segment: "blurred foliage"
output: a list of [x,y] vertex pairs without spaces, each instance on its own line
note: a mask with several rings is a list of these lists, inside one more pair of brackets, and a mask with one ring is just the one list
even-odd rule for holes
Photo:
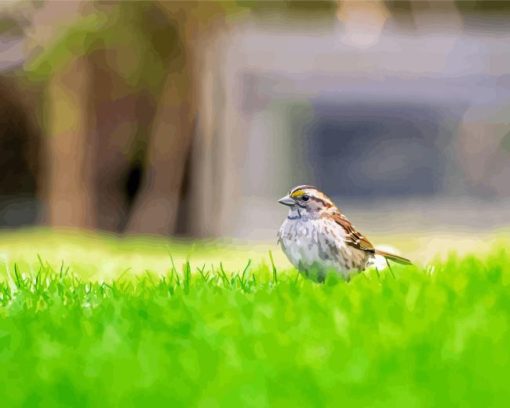
[[[27,62],[26,71],[30,78],[36,80],[44,80],[74,57],[90,53],[98,48],[115,49],[123,50],[120,54],[116,67],[129,83],[142,88],[147,87],[152,90],[160,85],[161,78],[164,74],[168,58],[175,58],[180,52],[177,26],[184,20],[191,17],[196,25],[207,25],[207,20],[214,20],[214,15],[220,15],[230,18],[243,16],[248,12],[254,15],[282,15],[288,18],[305,18],[310,21],[324,16],[333,17],[338,6],[337,2],[332,0],[308,1],[295,0],[273,1],[238,0],[221,0],[206,2],[168,2],[162,1],[106,3],[97,1],[92,11],[73,22],[68,28],[64,29],[32,59]],[[455,3],[462,12],[510,11],[510,2],[492,1],[466,1],[462,0]],[[385,4],[393,13],[406,14],[429,8],[428,2],[418,2],[386,0]],[[11,24],[4,29],[12,30]]]
[[6,16],[2,16],[0,13],[0,35],[6,35],[13,36],[22,35],[23,31],[21,25],[15,20]]
[[246,8],[253,12],[262,14],[271,13],[285,13],[289,18],[300,17],[314,18],[326,15],[334,15],[337,7],[337,2],[333,0],[321,0],[311,1],[293,0],[271,1],[241,0],[237,0],[237,4],[242,7]]
[[32,80],[47,80],[50,75],[64,66],[73,59],[82,55],[90,54],[97,50],[112,51],[113,58],[106,60],[110,66],[133,89],[147,89],[154,92],[159,88],[166,73],[168,59],[174,57],[177,49],[176,44],[178,40],[176,28],[162,13],[158,11],[154,3],[134,2],[126,2],[112,8],[105,9],[97,8],[91,13],[78,19],[69,27],[58,34],[56,38],[47,45],[44,50],[26,64],[26,72]]
[[500,146],[504,151],[509,152],[510,152],[510,133],[509,131],[506,135],[505,134],[501,140],[500,145]]
[[121,2],[112,4],[97,2],[91,11],[62,30],[31,59],[27,63],[25,67],[26,72],[32,80],[45,80],[54,72],[76,57],[88,54],[99,48],[120,50],[119,60],[113,68],[119,69],[120,74],[132,85],[142,88],[147,87],[152,90],[160,85],[161,78],[164,74],[168,58],[176,58],[180,52],[177,26],[187,19],[192,19],[198,25],[207,25],[207,21],[219,16],[240,17],[246,14],[242,12],[266,13],[283,12],[292,16],[302,15],[308,18],[333,13],[336,6],[335,1],[289,1],[267,2],[236,0],[225,0],[206,2]]
[[61,30],[56,39],[45,45],[44,50],[40,50],[33,59],[29,59],[25,65],[25,72],[31,80],[38,81],[42,81],[46,80],[57,70],[68,63],[71,59],[89,52],[98,41],[98,37],[97,33],[105,27],[108,21],[107,16],[101,13],[93,13],[77,20],[69,28]]
[[510,13],[510,2],[506,1],[496,0],[455,0],[456,5],[461,12],[468,13]]

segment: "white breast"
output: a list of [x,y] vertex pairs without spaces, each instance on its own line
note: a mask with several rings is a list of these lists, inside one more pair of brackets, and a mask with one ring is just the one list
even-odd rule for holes
[[293,265],[300,269],[304,268],[319,267],[326,269],[334,269],[341,271],[342,267],[338,260],[338,254],[347,248],[344,239],[345,235],[343,229],[333,222],[329,222],[322,219],[309,219],[304,221],[300,219],[287,219],[283,223],[279,233],[279,239],[283,250]]

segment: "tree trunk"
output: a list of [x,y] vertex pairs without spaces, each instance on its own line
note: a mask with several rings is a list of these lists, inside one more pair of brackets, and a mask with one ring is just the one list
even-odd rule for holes
[[198,79],[196,70],[194,45],[198,40],[192,24],[184,18],[184,22],[179,22],[180,48],[178,54],[170,61],[168,74],[164,85],[153,124],[152,136],[149,141],[143,184],[134,205],[133,211],[126,229],[128,233],[161,234],[173,234],[176,229],[186,164],[189,156],[196,112],[196,83]]
[[167,234],[175,231],[185,169],[191,143],[195,111],[191,69],[181,72],[171,71],[166,80],[153,125],[153,132],[149,145],[143,186],[136,200],[131,218],[127,227],[127,233],[144,233]]
[[95,228],[96,220],[93,155],[95,146],[95,135],[91,133],[91,118],[89,106],[90,74],[90,67],[86,57],[78,57],[51,78],[48,88],[49,134],[47,139],[48,185],[48,220],[50,225],[62,227]]

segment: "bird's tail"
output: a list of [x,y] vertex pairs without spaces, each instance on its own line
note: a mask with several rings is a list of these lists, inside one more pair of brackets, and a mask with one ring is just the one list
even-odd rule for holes
[[409,259],[396,255],[380,250],[376,249],[374,254],[382,256],[387,260],[388,260],[404,265],[412,265],[412,263]]

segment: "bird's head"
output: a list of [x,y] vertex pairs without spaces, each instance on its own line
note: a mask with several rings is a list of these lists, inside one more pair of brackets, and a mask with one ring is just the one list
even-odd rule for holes
[[320,218],[324,212],[334,208],[334,205],[330,198],[320,191],[315,187],[308,185],[301,185],[291,189],[287,195],[281,198],[278,202],[289,207],[289,218]]

